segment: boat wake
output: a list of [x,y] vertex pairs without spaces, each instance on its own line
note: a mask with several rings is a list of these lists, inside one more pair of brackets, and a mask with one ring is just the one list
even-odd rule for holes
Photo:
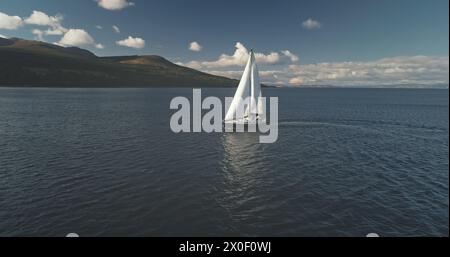
[[444,132],[448,132],[447,128],[443,128],[432,126],[428,126],[424,125],[420,126],[409,124],[403,123],[399,123],[380,121],[356,120],[349,120],[327,121],[311,121],[289,120],[280,120],[278,123],[279,127],[331,127],[358,128],[371,128],[375,129],[377,127],[395,127],[411,129],[415,129],[425,131]]

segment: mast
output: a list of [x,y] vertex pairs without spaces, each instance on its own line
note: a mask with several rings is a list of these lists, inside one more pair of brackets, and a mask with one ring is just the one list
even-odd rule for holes
[[260,88],[259,83],[258,74],[259,76],[258,71],[256,65],[255,57],[252,49],[250,52],[251,66],[251,75],[250,77],[251,81],[250,100],[249,113],[249,118],[252,118],[251,119],[255,118],[258,113],[258,99],[259,93],[258,89]]

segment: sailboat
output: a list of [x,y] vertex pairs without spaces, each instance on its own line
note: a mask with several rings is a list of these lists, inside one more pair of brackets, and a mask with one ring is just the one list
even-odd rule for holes
[[261,87],[259,78],[259,74],[253,50],[251,50],[249,56],[245,69],[233,99],[224,119],[225,124],[257,124],[257,122],[264,119],[264,112],[263,107]]

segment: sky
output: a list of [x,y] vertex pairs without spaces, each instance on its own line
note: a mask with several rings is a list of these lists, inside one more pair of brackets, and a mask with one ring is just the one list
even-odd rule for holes
[[448,84],[449,50],[449,0],[342,0],[276,1],[262,0],[258,1],[212,0],[166,0],[162,1],[130,0],[0,0],[0,34],[4,37],[16,37],[39,40],[64,46],[77,46],[88,49],[100,56],[121,55],[160,55],[176,63],[211,73],[236,78],[240,77],[250,49],[254,49],[263,82],[269,84],[296,86],[307,85],[334,85],[341,86],[363,85],[418,84],[430,85],[442,83]]

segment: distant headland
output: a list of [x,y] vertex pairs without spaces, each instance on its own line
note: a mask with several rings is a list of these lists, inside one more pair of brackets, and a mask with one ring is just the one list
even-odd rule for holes
[[14,38],[8,39],[0,37],[0,86],[17,87],[232,87],[237,86],[238,81],[223,77],[209,74],[175,64],[158,55],[100,57],[87,50],[75,47],[65,47],[43,42]]

